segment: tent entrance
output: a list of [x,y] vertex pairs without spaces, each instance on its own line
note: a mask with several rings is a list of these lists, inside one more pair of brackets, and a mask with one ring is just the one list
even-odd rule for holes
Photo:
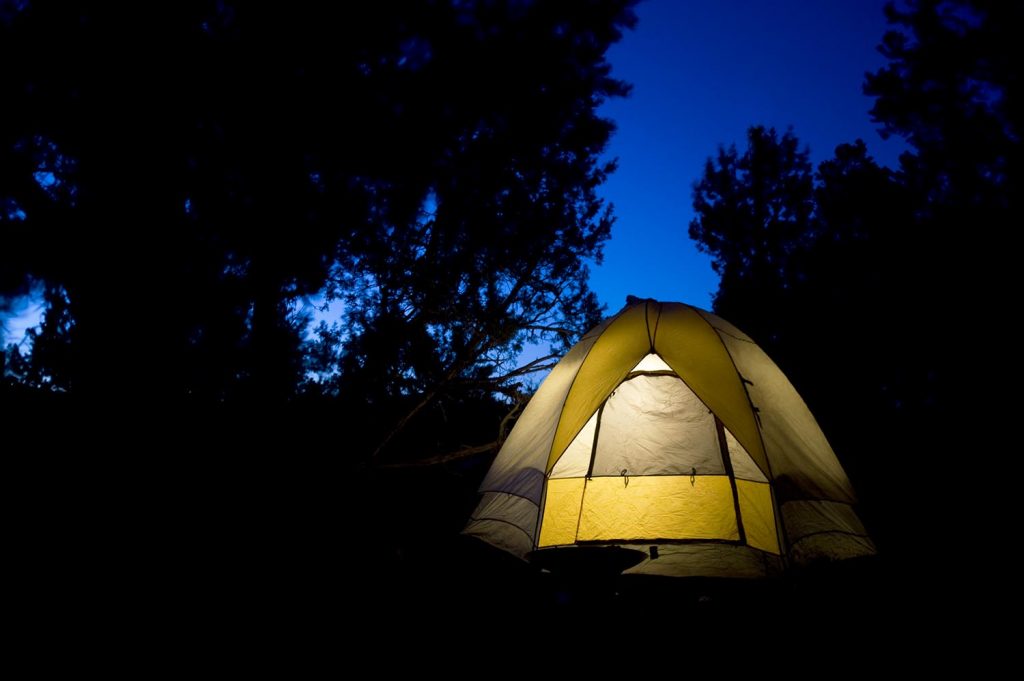
[[[642,542],[705,541],[749,543],[744,522],[744,496],[735,469],[750,469],[748,465],[734,466],[731,444],[735,442],[716,418],[679,377],[665,372],[634,372],[613,391],[556,462],[546,482],[538,548],[589,542]],[[770,534],[774,536],[774,516],[768,491]],[[764,508],[759,508],[759,517],[765,517]],[[767,481],[757,483],[767,489]]]

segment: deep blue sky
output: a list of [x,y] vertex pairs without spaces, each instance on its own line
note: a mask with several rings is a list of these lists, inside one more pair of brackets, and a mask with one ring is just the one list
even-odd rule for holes
[[[902,147],[897,141],[882,142],[868,116],[872,101],[861,92],[864,73],[884,65],[877,48],[886,27],[881,0],[718,0],[706,3],[689,0],[645,0],[637,9],[639,24],[608,52],[614,76],[634,84],[630,97],[606,103],[601,112],[619,125],[606,155],[620,159],[619,169],[599,192],[614,205],[617,218],[602,266],[592,268],[591,285],[611,313],[622,307],[627,294],[688,302],[707,308],[718,283],[707,256],[698,253],[686,230],[692,216],[691,189],[708,157],[715,154],[719,144],[743,144],[747,127],[759,123],[783,130],[789,126],[808,145],[816,163],[831,155],[835,145],[861,137],[878,160],[892,166]],[[38,299],[21,299],[15,318],[8,320],[4,342],[21,340],[26,327],[37,324],[41,310]]]
[[620,166],[600,193],[615,206],[617,220],[605,251],[605,263],[592,271],[591,286],[611,312],[621,308],[627,294],[688,302],[707,308],[718,283],[707,256],[699,254],[686,232],[692,215],[691,188],[720,144],[743,146],[747,128],[755,123],[793,131],[810,149],[815,163],[830,157],[836,145],[862,138],[877,161],[893,167],[902,148],[898,141],[882,141],[867,115],[873,101],[861,93],[864,74],[885,64],[876,49],[886,28],[882,0],[716,0],[712,2],[648,0],[636,8],[640,23],[607,53],[615,76],[635,86],[629,98],[610,101],[600,111],[619,125],[607,155],[619,158]]

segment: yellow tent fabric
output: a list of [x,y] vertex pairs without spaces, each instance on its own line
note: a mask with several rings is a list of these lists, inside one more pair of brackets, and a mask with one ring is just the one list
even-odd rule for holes
[[642,574],[756,577],[777,573],[787,565],[824,558],[839,559],[871,554],[876,550],[854,511],[855,496],[845,473],[809,410],[780,370],[748,336],[715,315],[687,304],[637,300],[584,336],[555,367],[528,404],[481,485],[482,499],[464,531],[522,558],[535,551],[559,550],[578,545],[614,545],[641,549],[650,557],[626,572]]

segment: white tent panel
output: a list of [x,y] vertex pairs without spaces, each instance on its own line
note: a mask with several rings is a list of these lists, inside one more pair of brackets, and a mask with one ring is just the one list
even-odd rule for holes
[[671,367],[665,363],[663,359],[655,353],[650,353],[643,358],[630,372],[654,372],[663,371],[672,372]]
[[620,384],[605,404],[599,429],[594,471],[594,476],[618,476],[625,470],[627,475],[652,475],[691,474],[695,468],[698,475],[725,473],[717,438],[713,416],[694,394],[679,378],[672,376],[637,376]]
[[597,421],[597,413],[588,420],[583,428],[556,463],[550,475],[553,478],[584,477],[587,473],[593,452],[593,444]]
[[762,482],[767,482],[768,478],[747,452],[729,430],[725,429],[726,441],[735,476],[738,479],[748,480]]

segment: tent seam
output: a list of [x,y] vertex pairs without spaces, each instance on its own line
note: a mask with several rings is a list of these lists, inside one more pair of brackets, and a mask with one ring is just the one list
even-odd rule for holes
[[[716,326],[704,316],[703,311],[697,308],[693,308],[699,318],[703,320],[718,338],[735,371],[753,414],[766,465],[768,466],[767,474],[774,493],[775,480],[768,451],[764,438],[760,418],[757,418],[757,410],[751,398],[744,378],[726,344],[723,340]],[[780,546],[780,552],[784,559],[788,559],[790,548],[789,538],[785,527],[785,523],[781,513],[781,506],[778,506],[776,516],[776,522],[786,546],[784,552]]]
[[530,539],[532,546],[534,540],[530,537],[529,532],[511,521],[498,518],[486,517],[479,517],[470,516],[470,522],[484,522],[489,521],[501,523],[515,528],[519,530]]
[[[627,306],[610,318],[608,322],[600,333],[596,334],[596,339],[582,359],[575,373],[559,409],[557,418],[555,422],[555,432],[552,439],[552,442],[548,449],[548,459],[549,461],[553,452],[555,438],[557,438],[558,428],[564,415],[564,408],[569,396],[572,392],[579,374],[600,338],[630,306]],[[545,461],[545,478],[549,474],[548,461]],[[569,441],[571,443],[579,433],[577,431]],[[557,460],[549,462],[552,469]]]

